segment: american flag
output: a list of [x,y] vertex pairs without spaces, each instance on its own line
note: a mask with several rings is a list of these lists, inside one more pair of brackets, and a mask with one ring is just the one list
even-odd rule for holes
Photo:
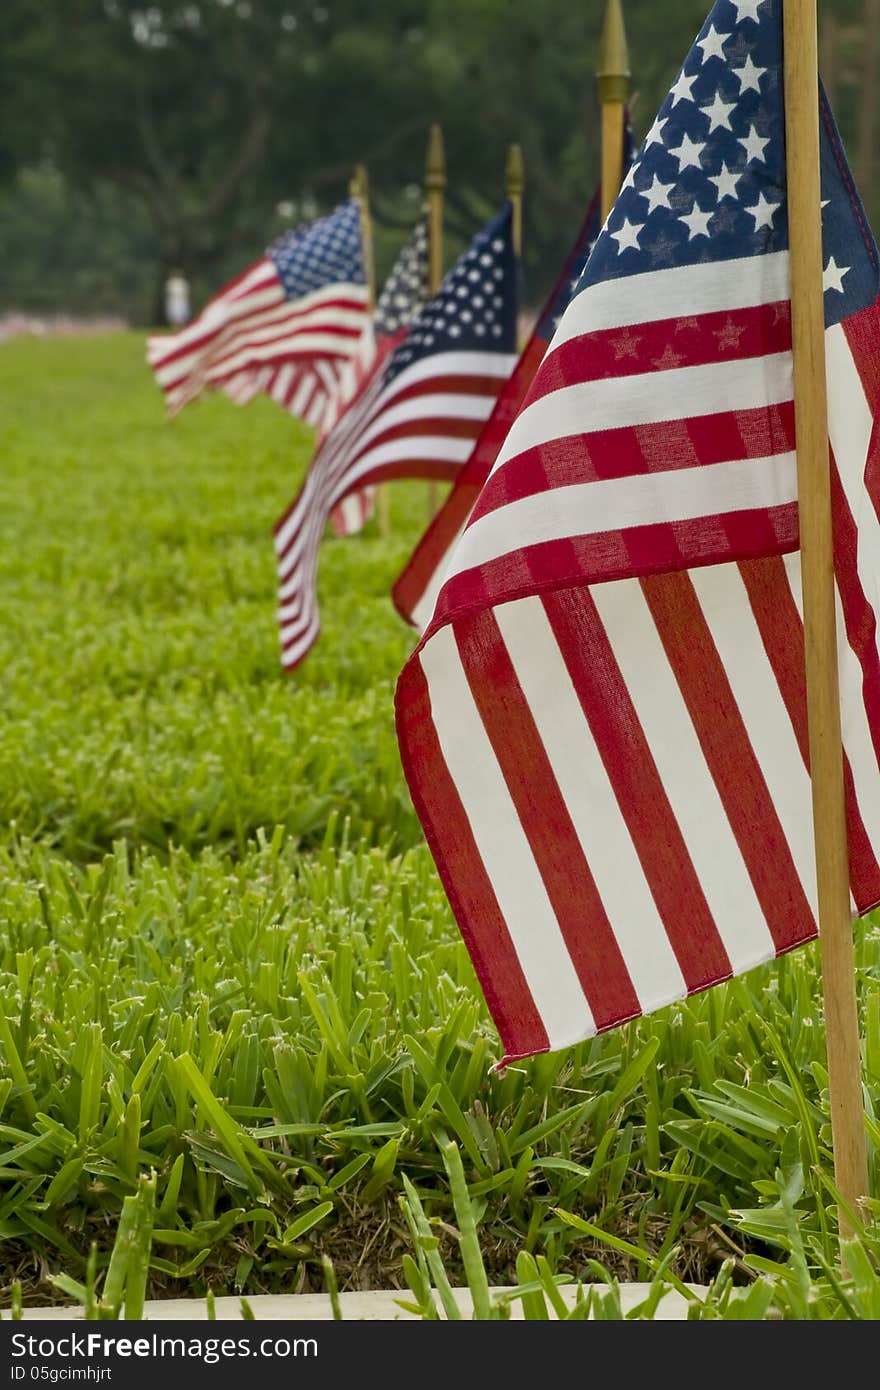
[[[427,632],[400,676],[397,697],[398,733],[410,790],[509,1059],[571,1044],[751,968],[816,936],[816,881],[809,779],[794,450],[780,0],[717,0],[641,150],[459,544]],[[859,914],[880,902],[880,660],[876,638],[880,580],[880,449],[872,411],[880,390],[880,311],[877,254],[827,106],[821,99],[826,330],[842,717],[852,903]]]
[[467,459],[499,391],[514,365],[516,314],[516,267],[511,238],[511,209],[509,205],[480,232],[446,276],[438,294],[415,316],[400,343],[392,349],[386,335],[384,352],[357,397],[315,455],[299,494],[274,529],[279,572],[282,665],[291,670],[305,655],[318,635],[319,621],[315,587],[319,545],[328,515],[343,497],[372,483],[403,477],[450,478]]
[[599,214],[600,194],[596,192],[574,246],[511,375],[505,383],[465,465],[459,471],[450,492],[419,541],[392,590],[393,603],[404,620],[423,631],[431,615],[451,555],[528,390],[571,295],[577,287],[587,259],[600,230]]
[[282,397],[286,408],[311,423],[319,423],[329,393],[358,344],[369,310],[365,276],[359,201],[351,198],[325,217],[289,231],[270,246],[263,257],[224,288],[191,324],[175,334],[154,335],[148,339],[147,357],[172,415],[209,388],[222,388],[241,405],[263,390]]
[[[345,413],[373,370],[377,370],[388,348],[396,345],[414,316],[428,300],[428,219],[423,215],[398,257],[386,281],[376,306],[372,324],[365,330],[363,352],[353,359],[349,369],[329,401],[319,439],[319,446]],[[344,497],[331,511],[331,523],[335,534],[348,537],[360,531],[373,514],[376,486],[369,485]]]

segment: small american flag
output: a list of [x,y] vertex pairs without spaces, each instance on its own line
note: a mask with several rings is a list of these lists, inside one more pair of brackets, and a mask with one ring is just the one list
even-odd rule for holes
[[469,457],[475,441],[514,362],[516,319],[516,266],[511,237],[511,210],[509,204],[473,241],[447,275],[437,295],[415,317],[396,348],[387,334],[375,367],[351,405],[316,454],[299,494],[275,527],[275,543],[279,567],[282,662],[288,670],[299,664],[317,637],[319,621],[315,586],[319,546],[328,514],[346,495],[371,483],[402,477],[451,478]]
[[[430,626],[397,685],[398,734],[411,792],[506,1050],[506,1059],[561,1048],[742,972],[816,936],[816,878],[809,781],[794,448],[780,0],[718,0],[644,143],[457,548]],[[852,903],[862,913],[880,902],[880,651],[880,448],[873,415],[880,388],[880,313],[877,254],[827,107],[822,99],[826,333],[842,715]]]
[[[586,218],[560,276],[511,375],[505,383],[465,465],[458,472],[451,491],[422,536],[392,590],[393,603],[404,620],[423,631],[431,615],[451,555],[483,487],[511,425],[518,412],[563,313],[580,280],[581,274],[600,229],[600,193],[593,197]],[[625,156],[628,169],[630,155]]]
[[146,355],[173,415],[209,388],[222,388],[241,405],[261,391],[272,390],[283,373],[286,409],[315,424],[327,403],[322,393],[332,391],[345,364],[355,350],[368,317],[368,296],[365,277],[359,201],[351,198],[325,217],[289,231],[271,245],[263,257],[224,288],[191,324],[177,334],[151,336]]
[[[349,369],[329,399],[318,442],[320,446],[348,409],[372,372],[377,370],[388,349],[399,341],[412,319],[428,300],[428,220],[423,216],[400,253],[386,281],[376,306],[372,324],[365,332],[363,352],[353,359]],[[346,496],[332,508],[331,523],[336,536],[350,536],[360,531],[373,514],[375,499],[375,486],[369,485]]]

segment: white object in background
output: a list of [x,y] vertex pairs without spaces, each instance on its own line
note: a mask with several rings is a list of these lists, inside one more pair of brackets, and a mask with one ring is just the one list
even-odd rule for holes
[[182,274],[175,271],[170,274],[165,285],[165,312],[167,321],[170,326],[179,327],[185,324],[190,318],[190,307],[189,286],[188,282]]

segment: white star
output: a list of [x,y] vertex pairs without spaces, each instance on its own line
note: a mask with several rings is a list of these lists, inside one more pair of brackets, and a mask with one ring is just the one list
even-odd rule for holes
[[704,143],[698,144],[691,141],[687,134],[684,133],[681,146],[674,148],[670,148],[669,152],[679,160],[679,172],[688,167],[701,168],[700,156],[704,147]]
[[644,148],[646,151],[652,144],[663,144],[662,132],[663,128],[668,122],[668,118],[661,119],[657,117],[654,122],[645,139]]
[[823,288],[825,292],[832,289],[844,294],[843,277],[850,271],[851,267],[838,267],[832,255],[823,274]]
[[745,19],[749,19],[760,23],[757,12],[764,0],[731,0],[737,10],[737,17],[736,22],[739,23]]
[[639,243],[639,236],[645,224],[633,224],[625,217],[623,223],[619,231],[609,233],[618,243],[618,255],[627,249],[638,249]]
[[717,185],[719,203],[725,196],[736,200],[736,186],[742,175],[729,170],[727,164],[723,161],[721,171],[718,176],[709,176],[709,181]]
[[711,57],[716,57],[724,60],[723,44],[731,37],[731,33],[724,34],[718,33],[713,24],[703,39],[697,40],[696,46],[703,50],[703,64]]
[[736,103],[726,103],[722,101],[720,92],[717,92],[711,105],[699,108],[708,116],[710,123],[709,134],[718,128],[731,129],[730,122],[728,118],[729,114],[735,107]]
[[739,138],[738,142],[743,146],[746,151],[747,162],[758,159],[765,163],[764,149],[770,142],[769,138],[763,138],[759,136],[753,123],[750,127],[748,138]]
[[677,218],[688,226],[689,232],[688,241],[692,240],[697,236],[709,236],[707,224],[714,212],[702,212],[695,201],[690,214]]
[[675,83],[670,90],[670,94],[673,98],[673,107],[683,100],[693,100],[691,93],[691,89],[699,74],[695,74],[687,77],[682,70]]
[[754,64],[750,54],[742,67],[732,70],[733,74],[740,80],[740,95],[749,90],[753,90],[760,93],[760,78],[766,73],[767,69],[758,67]]
[[660,181],[655,173],[651,186],[640,191],[639,195],[648,201],[648,212],[652,212],[658,207],[670,208],[669,191],[674,187],[674,183],[665,184]]
[[755,219],[755,226],[754,231],[756,232],[762,227],[772,228],[772,222],[774,214],[781,204],[769,202],[762,193],[759,193],[758,202],[753,207],[744,209]]

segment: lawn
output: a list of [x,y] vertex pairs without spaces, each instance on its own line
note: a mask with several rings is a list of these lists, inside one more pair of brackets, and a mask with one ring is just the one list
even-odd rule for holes
[[[308,460],[311,436],[265,400],[241,410],[217,397],[167,423],[137,336],[15,342],[0,347],[0,1227],[0,1306],[94,1298],[136,1309],[140,1297],[397,1287],[428,1316],[451,1283],[519,1284],[531,1316],[553,1300],[554,1278],[686,1280],[713,1284],[701,1316],[880,1317],[876,1223],[852,1251],[848,1283],[835,1272],[836,1234],[821,1004],[815,947],[569,1051],[492,1073],[501,1049],[422,837],[401,773],[392,717],[393,683],[414,639],[394,614],[387,594],[427,515],[425,485],[394,485],[391,538],[327,539],[319,581],[325,632],[299,672],[285,677],[278,662],[271,523],[288,502]],[[876,1185],[880,1136],[880,925],[871,919],[856,928],[868,1122]],[[119,1222],[141,1254],[125,1271]]]

